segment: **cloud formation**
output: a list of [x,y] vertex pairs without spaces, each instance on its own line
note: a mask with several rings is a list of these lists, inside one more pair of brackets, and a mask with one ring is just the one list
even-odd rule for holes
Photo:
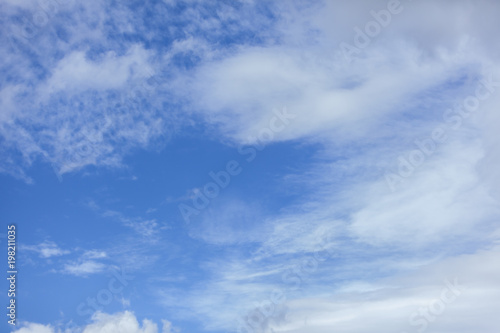
[[[199,131],[206,138],[233,148],[259,143],[259,134],[284,106],[294,118],[282,131],[277,131],[265,144],[310,153],[307,164],[296,170],[293,165],[275,183],[284,192],[293,186],[298,194],[290,205],[286,200],[270,214],[260,207],[259,198],[220,196],[188,231],[189,236],[202,243],[201,259],[181,258],[199,268],[198,276],[182,285],[154,283],[145,291],[155,302],[180,318],[198,321],[206,330],[267,329],[284,332],[365,332],[375,327],[382,331],[410,331],[426,327],[442,332],[499,331],[490,309],[498,308],[498,264],[500,179],[498,135],[500,91],[498,1],[348,1],[298,1],[269,4],[261,0],[211,4],[200,1],[152,1],[149,8],[124,4],[112,5],[93,1],[56,7],[46,22],[31,32],[29,22],[39,10],[35,1],[3,2],[0,7],[11,19],[0,23],[10,33],[2,38],[3,78],[0,82],[0,150],[3,156],[0,171],[30,183],[30,170],[38,161],[51,166],[58,177],[90,167],[125,168],[124,158],[136,150],[161,150],[174,136]],[[141,326],[131,312],[112,315],[98,313],[83,332],[158,332],[157,325],[146,319]],[[101,216],[111,217],[143,238],[159,244],[161,225],[156,218],[131,218],[116,210],[97,208]],[[81,277],[104,271],[103,261],[117,252],[87,252],[64,266],[63,272]],[[129,238],[119,253],[137,268],[155,263],[160,254],[144,256],[141,250],[127,249]],[[25,247],[45,259],[67,254],[54,243]],[[377,22],[391,3],[398,3],[398,10],[386,24]],[[55,328],[31,323],[18,332],[55,332]],[[465,284],[466,290],[443,292],[447,279]],[[286,296],[279,304],[269,305],[276,289]],[[346,58],[345,43],[358,49]],[[367,30],[376,24],[381,30],[375,34]],[[271,156],[269,163],[281,163],[280,157]],[[164,322],[164,331],[171,331],[170,323]],[[205,248],[217,253],[210,258]]]
[[41,258],[47,258],[56,257],[68,254],[70,253],[70,251],[61,249],[57,244],[51,241],[45,241],[37,245],[24,245],[23,244],[22,249],[30,251],[37,252]]
[[[70,329],[70,333],[76,332],[89,333],[161,333],[158,329],[158,325],[150,320],[144,319],[141,325],[133,313],[129,311],[125,311],[126,312],[112,314],[96,313],[92,318],[92,323],[80,328],[76,328]],[[18,329],[12,332],[19,333],[54,333],[61,332],[60,328],[55,328],[50,325],[44,325],[32,323],[25,323],[22,328]],[[166,319],[163,323],[163,328],[162,333],[168,333],[172,332],[170,323]]]

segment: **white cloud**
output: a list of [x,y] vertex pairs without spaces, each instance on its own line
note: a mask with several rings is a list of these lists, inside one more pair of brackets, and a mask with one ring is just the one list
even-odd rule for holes
[[26,323],[23,327],[12,332],[19,333],[53,333],[55,332],[53,328],[49,325],[46,326],[41,324],[31,323]]
[[188,225],[190,237],[201,239],[208,243],[222,245],[236,244],[246,242],[251,242],[260,239],[262,233],[265,233],[265,227],[262,222],[262,209],[258,204],[254,204],[233,198],[229,199],[222,198],[218,198],[217,202],[213,202],[206,210],[201,210],[199,217],[193,217]]
[[[193,91],[198,98],[194,107],[202,111],[208,121],[220,126],[224,134],[239,142],[250,143],[269,120],[273,110],[285,106],[298,117],[287,129],[275,137],[276,141],[305,137],[335,131],[337,140],[346,136],[350,138],[369,135],[368,130],[381,130],[373,127],[381,117],[396,114],[417,103],[415,99],[419,94],[444,83],[465,67],[473,65],[482,60],[481,55],[466,50],[473,45],[460,46],[463,56],[453,56],[450,50],[445,50],[437,57],[420,58],[422,50],[405,36],[394,38],[385,44],[371,46],[365,51],[369,56],[361,57],[353,65],[346,65],[336,43],[327,46],[323,45],[327,28],[320,24],[318,34],[307,45],[285,44],[241,47],[236,52],[215,61],[206,63],[197,70],[194,79],[179,88]],[[315,18],[324,16],[325,8],[307,13],[310,25],[317,25]],[[326,13],[343,13],[340,3],[328,3]],[[387,29],[396,30],[398,25],[394,23]],[[294,32],[292,25],[286,25]]]
[[162,329],[162,333],[172,333],[176,331],[176,330],[173,329],[172,324],[170,321],[166,320],[162,320],[162,325],[163,323]]
[[[333,260],[319,261],[316,269],[308,273],[300,268],[301,260],[292,260],[285,265],[282,257],[270,271],[263,261],[255,265],[248,261],[237,261],[226,258],[213,264],[212,282],[192,288],[190,293],[164,289],[159,296],[166,306],[175,309],[179,317],[201,319],[207,330],[236,330],[239,326],[252,322],[256,330],[270,328],[278,332],[328,332],[335,330],[350,332],[364,332],[375,326],[384,331],[410,332],[421,326],[424,315],[418,313],[432,306],[431,319],[427,323],[430,329],[445,332],[470,332],[469,327],[481,327],[484,332],[495,332],[499,327],[490,312],[497,307],[500,290],[496,283],[500,270],[496,258],[500,252],[498,246],[471,253],[441,258],[425,262],[398,254],[384,253],[372,254],[366,261],[360,256],[370,256],[361,249],[356,253],[349,249]],[[451,288],[446,281],[458,286],[459,294],[453,297],[453,291],[446,292],[447,299],[454,298],[452,302],[445,301],[445,309],[441,315],[438,303],[443,296],[443,289]],[[272,301],[276,291],[282,292],[282,304]],[[290,272],[287,280],[281,280],[284,272]]]
[[100,273],[104,271],[108,266],[108,265],[102,262],[110,259],[108,256],[107,252],[100,250],[84,250],[76,259],[68,260],[64,263],[63,267],[60,271],[61,273],[84,277],[88,277],[90,275]]
[[62,272],[68,274],[79,276],[87,276],[91,274],[94,274],[102,272],[105,269],[106,265],[102,263],[91,260],[82,261],[65,264]]
[[157,333],[158,331],[157,325],[148,319],[144,319],[141,326],[132,312],[126,311],[125,312],[112,315],[101,313],[96,313],[92,318],[94,322],[85,327],[82,333],[132,333]]
[[[253,143],[261,129],[266,126],[275,109],[285,107],[298,117],[285,130],[275,135],[274,140],[279,141],[301,138],[321,139],[327,136],[338,143],[348,139],[362,139],[367,141],[374,137],[399,135],[386,125],[402,114],[422,106],[421,95],[433,92],[441,98],[425,106],[429,115],[436,112],[435,107],[452,101],[456,96],[449,96],[442,88],[458,77],[467,75],[473,77],[481,74],[481,68],[492,63],[488,59],[494,52],[494,46],[484,42],[484,37],[492,34],[484,28],[475,29],[483,19],[478,15],[467,16],[472,7],[475,13],[492,11],[498,6],[489,0],[472,6],[462,1],[453,4],[453,17],[438,15],[441,19],[429,20],[429,24],[444,35],[439,37],[426,25],[419,24],[428,12],[449,12],[446,2],[422,2],[405,4],[405,11],[392,22],[363,52],[352,65],[346,64],[339,46],[341,41],[351,42],[355,35],[353,27],[371,21],[370,10],[387,8],[387,1],[353,3],[346,7],[338,2],[330,2],[315,6],[303,5],[300,12],[292,5],[281,5],[277,31],[284,35],[283,42],[260,45],[245,45],[205,63],[195,69],[192,79],[180,78],[176,92],[194,101],[193,108],[203,114],[208,122],[217,126],[222,134],[239,143]],[[488,24],[494,25],[494,18],[487,16]],[[460,32],[455,31],[454,26],[460,26]],[[304,38],[309,31],[312,35]]]
[[60,256],[65,255],[70,253],[70,251],[61,249],[57,244],[51,241],[45,241],[37,245],[27,246],[22,246],[23,249],[31,251],[37,252],[41,258],[48,258]]
[[85,251],[83,255],[81,256],[84,258],[93,259],[97,259],[106,258],[107,256],[106,252],[102,251],[94,250],[88,250],[90,251]]
[[[113,314],[95,313],[92,318],[92,323],[80,328],[73,329],[69,332],[65,331],[65,333],[74,333],[78,332],[87,333],[159,333],[157,324],[148,319],[144,319],[141,325],[135,316],[132,312],[126,311],[125,312]],[[51,333],[62,332],[59,330],[55,330],[52,326],[33,323],[24,323],[22,328],[12,331],[15,333]],[[170,333],[176,330],[172,330],[170,322],[163,320],[163,333]]]
[[159,231],[168,227],[160,225],[155,219],[145,219],[141,217],[128,217],[118,211],[106,210],[101,214],[105,217],[112,217],[118,220],[124,225],[134,230],[135,232],[143,237],[147,238],[151,241],[157,241]]
[[368,195],[358,195],[366,200],[366,206],[352,215],[350,230],[359,238],[369,243],[386,243],[394,245],[399,244],[405,246],[428,244],[435,244],[451,239],[455,236],[472,237],[476,234],[480,239],[482,235],[477,235],[475,230],[485,227],[499,215],[498,204],[486,191],[476,171],[478,162],[483,158],[482,145],[476,141],[466,143],[456,143],[442,148],[447,155],[430,157],[416,172],[406,180],[395,193],[388,193],[388,184],[383,180],[379,183],[379,187]]
[[56,65],[52,72],[52,76],[47,80],[47,84],[41,88],[41,95],[48,96],[62,90],[68,93],[74,92],[78,90],[84,91],[90,89],[103,90],[121,88],[130,80],[144,79],[152,75],[153,71],[148,63],[148,53],[141,45],[132,45],[125,55],[119,56],[111,51],[102,56],[102,60],[94,61],[87,59],[84,51],[76,51],[69,54]]
[[329,292],[327,297],[309,297],[292,300],[286,304],[290,309],[286,322],[272,327],[277,332],[329,332],[334,331],[353,332],[365,332],[375,327],[384,332],[413,332],[417,330],[447,332],[470,332],[476,330],[483,332],[496,332],[500,326],[490,313],[491,309],[497,308],[500,290],[495,282],[500,273],[500,267],[494,258],[499,255],[497,248],[468,255],[464,255],[423,266],[410,274],[399,275],[373,283],[370,289],[360,288],[353,283],[351,288]]

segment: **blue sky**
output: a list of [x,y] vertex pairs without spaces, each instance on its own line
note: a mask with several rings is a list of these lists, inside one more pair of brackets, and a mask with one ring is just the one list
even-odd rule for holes
[[[366,332],[374,328],[386,332],[498,332],[500,253],[500,186],[498,135],[500,91],[498,16],[500,4],[493,0],[475,1],[266,1],[248,0],[207,2],[195,0],[101,2],[5,0],[0,3],[0,153],[0,245],[6,251],[7,225],[17,225],[17,326],[8,325],[5,314],[1,330],[22,333],[333,332]],[[6,279],[1,284],[4,305],[8,304]]]

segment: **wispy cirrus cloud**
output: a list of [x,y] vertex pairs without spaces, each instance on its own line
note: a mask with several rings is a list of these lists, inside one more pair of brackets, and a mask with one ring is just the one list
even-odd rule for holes
[[92,260],[84,260],[86,261],[81,261],[68,263],[63,266],[62,272],[68,274],[78,276],[85,277],[92,274],[101,273],[107,267],[103,263]]
[[49,241],[45,241],[36,245],[22,245],[21,247],[22,249],[38,253],[39,257],[44,258],[58,257],[69,254],[72,251],[61,249],[55,242]]
[[87,277],[94,274],[98,274],[103,272],[110,267],[110,259],[107,252],[102,250],[97,250],[93,249],[89,250],[76,249],[75,252],[77,251],[81,253],[75,258],[71,259],[61,262],[62,268],[58,272],[71,275],[82,277]]
[[107,253],[104,251],[92,250],[88,250],[83,253],[82,257],[90,259],[99,259],[108,257]]

